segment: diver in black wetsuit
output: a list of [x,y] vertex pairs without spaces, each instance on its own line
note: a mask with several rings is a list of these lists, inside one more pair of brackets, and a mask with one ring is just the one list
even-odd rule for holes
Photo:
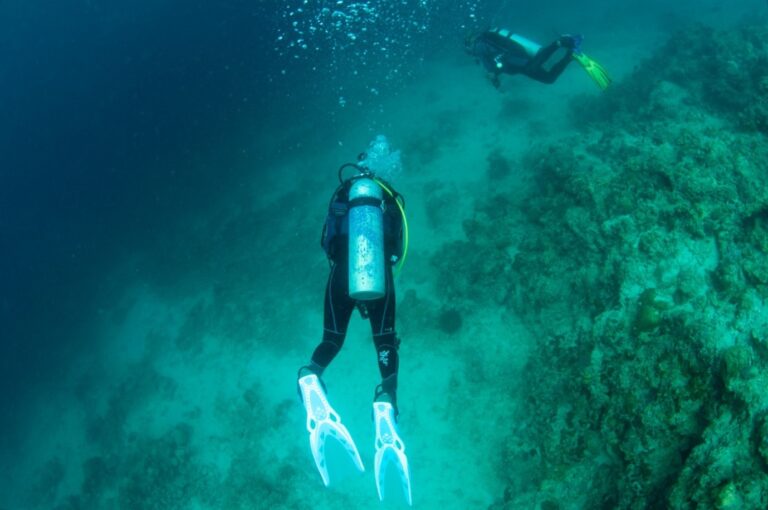
[[[358,164],[347,163],[339,168],[340,184],[332,196],[320,242],[329,259],[330,271],[324,298],[324,327],[322,341],[314,350],[309,364],[299,369],[297,386],[307,417],[310,447],[317,468],[326,487],[332,479],[325,456],[325,440],[332,438],[345,449],[354,466],[362,473],[366,470],[352,436],[329,401],[321,375],[342,348],[351,316],[355,308],[370,322],[382,382],[376,388],[373,401],[374,441],[374,473],[379,499],[383,501],[385,473],[393,466],[399,476],[406,503],[412,505],[410,473],[405,444],[398,433],[397,384],[399,361],[398,348],[400,343],[395,331],[395,292],[393,280],[393,265],[400,269],[406,256],[408,232],[403,199],[385,180],[375,174],[368,164],[382,172],[399,168],[399,152],[392,152],[385,137],[379,136],[370,146],[372,153],[360,155]],[[343,171],[352,168],[357,174],[344,180]]]
[[384,193],[381,205],[383,209],[384,253],[387,263],[385,269],[385,293],[383,297],[365,301],[353,299],[348,293],[349,269],[349,236],[349,195],[350,187],[356,176],[341,183],[332,196],[326,221],[320,242],[329,259],[330,272],[326,287],[324,301],[324,324],[322,341],[313,352],[310,363],[300,370],[299,377],[311,371],[320,376],[342,348],[351,316],[355,308],[370,322],[382,383],[376,388],[374,400],[385,400],[391,402],[397,415],[396,393],[399,362],[398,348],[400,342],[395,330],[395,292],[392,267],[403,255],[403,220],[397,200],[403,201],[401,196],[384,181],[376,178],[393,193]]
[[[574,53],[579,51],[582,37],[578,35],[563,35],[549,45],[544,47],[521,36],[512,33],[508,30],[496,28],[468,36],[465,41],[465,49],[467,53],[477,58],[485,68],[494,87],[500,88],[500,74],[523,74],[537,81],[548,84],[554,83],[571,61]],[[547,62],[555,53],[560,48],[566,49],[564,55],[548,68],[544,67]]]

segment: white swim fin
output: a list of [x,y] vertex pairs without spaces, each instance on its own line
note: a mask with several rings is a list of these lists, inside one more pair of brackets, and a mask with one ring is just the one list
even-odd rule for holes
[[298,381],[300,391],[303,403],[307,413],[307,427],[310,437],[310,447],[318,470],[325,486],[329,486],[330,480],[325,455],[325,443],[328,436],[335,438],[346,450],[355,466],[360,472],[364,472],[364,466],[357,448],[347,429],[342,423],[340,417],[329,403],[324,389],[317,375],[313,373],[302,377]]
[[399,474],[404,496],[408,504],[412,506],[412,500],[410,476],[408,460],[405,454],[405,446],[398,433],[395,420],[394,406],[388,402],[374,402],[374,418],[376,434],[375,445],[375,474],[377,489],[380,500],[384,498],[384,484],[388,466],[394,464]]

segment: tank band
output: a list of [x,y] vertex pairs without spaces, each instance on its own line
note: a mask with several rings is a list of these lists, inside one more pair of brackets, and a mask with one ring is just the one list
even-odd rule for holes
[[353,199],[349,203],[349,207],[351,208],[359,206],[368,206],[381,207],[383,200],[378,198],[372,197],[362,197]]

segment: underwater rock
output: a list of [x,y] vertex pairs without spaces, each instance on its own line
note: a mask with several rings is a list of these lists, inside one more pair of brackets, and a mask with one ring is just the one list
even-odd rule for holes
[[753,352],[749,347],[741,345],[735,345],[726,350],[723,357],[724,371],[724,376],[727,386],[729,381],[736,379],[743,379],[749,377],[753,367]]
[[768,419],[763,415],[760,425],[757,429],[758,445],[758,450],[762,460],[763,464],[768,468]]
[[717,489],[715,499],[715,508],[719,510],[739,510],[743,508],[743,500],[736,485],[732,482],[728,482],[723,486]]
[[658,298],[656,289],[650,288],[642,292],[638,299],[637,312],[632,330],[639,333],[652,330],[657,327],[661,323],[662,315],[662,311],[665,307],[664,303]]

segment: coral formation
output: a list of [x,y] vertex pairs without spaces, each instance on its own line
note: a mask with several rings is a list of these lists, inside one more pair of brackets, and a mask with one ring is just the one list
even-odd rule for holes
[[[263,430],[252,425],[257,422],[263,405],[260,386],[254,385],[244,391],[240,399],[221,398],[218,414],[230,421],[229,425],[236,435],[230,438],[207,437],[204,441],[195,441],[197,432],[189,422],[179,422],[155,435],[147,431],[129,432],[115,424],[109,444],[102,445],[98,454],[87,459],[82,466],[82,482],[79,494],[67,497],[55,510],[73,510],[97,508],[185,509],[194,508],[298,508],[300,496],[288,493],[286,488],[297,475],[290,466],[282,467],[278,473],[266,474],[262,463],[274,461],[272,452],[262,451]],[[122,409],[117,417],[112,409],[107,414],[107,418],[123,422],[137,404],[132,393],[136,389],[132,386],[119,392],[109,407]],[[212,464],[205,449],[213,442],[238,442],[237,455],[222,464]],[[49,490],[55,490],[56,484],[49,483],[52,478],[61,479],[63,475],[55,458],[41,480]],[[278,420],[286,420],[285,416],[277,415]],[[46,503],[54,500],[47,495]],[[46,507],[42,503],[34,508]]]
[[[518,508],[535,500],[544,508],[768,508],[767,386],[768,296],[768,163],[766,81],[768,70],[768,28],[745,27],[728,31],[697,28],[676,35],[625,82],[598,99],[582,99],[574,104],[574,117],[583,128],[578,137],[533,149],[524,162],[537,186],[520,204],[507,199],[504,187],[476,204],[474,216],[464,223],[467,240],[450,243],[433,259],[443,276],[438,283],[449,298],[512,308],[540,339],[529,360],[525,376],[525,407],[502,450],[498,465],[508,470],[508,487],[492,509]],[[462,277],[449,269],[459,265],[468,269]]]

